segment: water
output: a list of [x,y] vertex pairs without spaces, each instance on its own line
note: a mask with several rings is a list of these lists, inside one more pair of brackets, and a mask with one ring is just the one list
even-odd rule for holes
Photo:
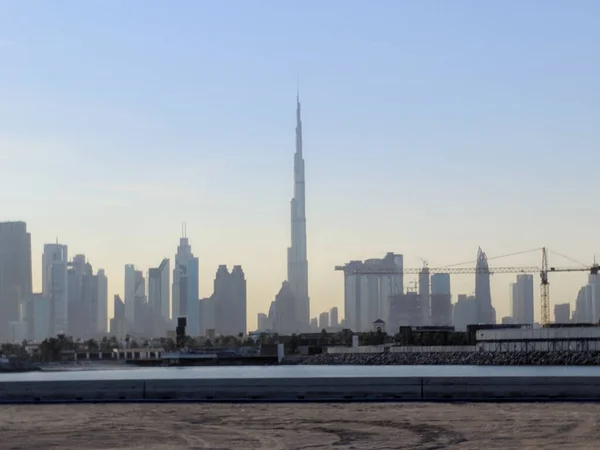
[[216,379],[269,378],[317,378],[321,377],[334,378],[357,377],[524,377],[544,376],[549,377],[600,377],[600,366],[459,366],[342,366],[314,366],[239,366],[217,367],[190,367],[138,368],[127,370],[110,368],[91,370],[70,370],[5,374],[0,374],[0,382],[40,381],[117,380],[188,379]]

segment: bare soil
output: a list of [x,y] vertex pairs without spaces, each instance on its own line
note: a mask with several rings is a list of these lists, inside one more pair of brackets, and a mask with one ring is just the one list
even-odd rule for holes
[[540,404],[426,404],[404,403],[368,404],[121,404],[0,406],[0,449],[49,450],[141,449],[145,450],[188,449],[262,449],[267,450],[290,449],[334,449],[338,450],[391,449],[593,449],[599,448],[600,428],[600,404],[562,403]]

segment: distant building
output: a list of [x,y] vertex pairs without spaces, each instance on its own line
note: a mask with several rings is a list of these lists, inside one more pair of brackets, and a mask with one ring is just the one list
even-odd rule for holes
[[338,328],[339,326],[338,307],[332,307],[330,311],[330,326],[333,328]]
[[31,235],[27,230],[26,222],[0,222],[0,340],[8,338],[8,323],[21,320],[20,305],[31,297],[32,291]]
[[99,335],[106,335],[108,323],[108,281],[104,269],[99,269],[97,273],[97,280],[98,292],[97,296],[98,300],[97,305],[97,313],[96,328]]
[[136,270],[134,264],[125,264],[124,285],[124,299],[125,311],[124,320],[132,327],[135,322],[136,287]]
[[33,293],[23,306],[24,312],[24,320],[27,324],[27,339],[37,341],[41,341],[52,336],[50,329],[50,300],[39,293]]
[[318,318],[316,317],[312,318],[311,317],[310,324],[310,328],[314,330],[317,330],[318,328]]
[[241,266],[235,265],[230,273],[226,265],[220,265],[215,276],[214,287],[214,293],[212,299],[212,313],[214,317],[215,329],[218,334],[227,335],[237,335],[240,333],[246,334],[247,330],[247,297],[245,276]]
[[31,322],[32,326],[30,329],[31,331],[29,336],[32,340],[40,342],[52,336],[51,327],[51,318],[50,314],[51,308],[51,300],[40,293],[32,294],[30,301],[31,313]]
[[554,307],[554,311],[555,323],[560,324],[570,323],[570,303],[564,303],[562,304],[556,304]]
[[344,270],[344,314],[347,327],[355,331],[370,331],[375,320],[380,319],[387,321],[390,315],[390,297],[403,293],[403,256],[390,252],[380,259],[371,259],[364,261],[352,261],[335,269]]
[[517,281],[511,285],[511,292],[512,296],[511,307],[512,307],[511,316],[515,319],[516,323],[523,324],[534,324],[534,293],[533,276],[528,274],[521,274],[517,276]]
[[51,335],[64,334],[68,332],[68,282],[67,273],[68,251],[66,245],[58,244],[45,244],[42,259],[42,283],[43,295],[50,299],[50,329]]
[[496,312],[492,304],[491,298],[490,277],[489,267],[487,257],[481,248],[478,249],[476,268],[475,281],[475,297],[477,308],[477,323],[484,324],[496,324]]
[[126,309],[125,305],[123,301],[119,295],[114,295],[114,302],[113,306],[114,312],[114,317],[110,321],[110,334],[115,336],[119,339],[122,339],[126,334]]
[[282,286],[275,299],[273,329],[277,333],[285,335],[290,335],[294,333],[298,333],[300,329],[300,325],[297,321],[295,302],[295,297],[288,282],[284,281]]
[[270,329],[268,318],[266,314],[262,313],[258,313],[257,318],[257,327],[258,331],[265,331]]
[[431,322],[431,313],[430,306],[431,308],[430,299],[431,292],[430,285],[430,272],[428,267],[424,267],[419,273],[418,278],[418,292],[420,304],[419,306],[421,317],[418,322],[412,325],[429,325]]
[[431,325],[438,326],[452,326],[452,300],[450,286],[450,275],[446,273],[438,273],[431,276],[431,294],[430,301]]
[[86,259],[84,255],[76,255],[68,265],[67,277],[68,293],[68,332],[71,336],[82,339],[106,335],[107,319],[107,303],[108,289],[106,276],[103,270],[99,270],[98,274],[94,275],[92,266]]
[[150,268],[148,274],[148,301],[151,308],[154,313],[160,316],[167,322],[170,320],[170,293],[171,289],[170,280],[170,262],[168,258],[163,258],[158,267]]
[[462,294],[458,294],[457,301],[453,308],[453,322],[454,326],[457,331],[466,331],[468,325],[478,324],[478,305],[475,297]]
[[175,261],[173,269],[172,290],[172,311],[171,316],[175,321],[179,317],[187,317],[187,295],[179,291],[187,289],[187,282],[182,282],[180,279],[184,272],[188,260],[194,257],[184,228],[184,234],[180,239],[175,257]]
[[416,292],[406,292],[408,293],[390,296],[390,310],[389,319],[387,322],[387,328],[390,334],[398,334],[400,326],[421,326],[423,316],[421,310],[422,303],[419,294]]
[[431,276],[431,294],[450,294],[451,292],[450,274],[446,273],[436,273]]
[[27,339],[28,335],[28,324],[24,321],[10,321],[9,324],[9,332],[8,341],[12,343],[20,343]]
[[325,329],[329,328],[330,325],[329,320],[329,313],[327,312],[321,312],[319,316],[319,329]]

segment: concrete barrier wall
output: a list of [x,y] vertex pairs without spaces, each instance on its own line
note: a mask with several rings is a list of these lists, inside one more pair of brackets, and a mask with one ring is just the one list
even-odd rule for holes
[[525,400],[600,400],[600,379],[593,377],[478,377],[450,378],[435,377],[433,378],[423,378],[423,400]]
[[487,401],[508,400],[600,400],[600,377],[372,377],[357,378],[291,378],[269,379],[201,379],[179,380],[132,380],[51,382],[0,382],[0,403],[88,402],[117,401],[285,401],[353,401],[369,400],[458,401],[481,400]]
[[8,382],[0,382],[0,402],[21,402],[25,403],[32,402],[77,401],[96,401],[143,400],[144,380],[125,380],[91,381],[84,381]]

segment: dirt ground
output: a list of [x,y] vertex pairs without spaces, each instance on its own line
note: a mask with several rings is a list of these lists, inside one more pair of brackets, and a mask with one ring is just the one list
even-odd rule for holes
[[142,449],[146,450],[181,449],[312,449],[360,450],[370,449],[596,449],[600,435],[600,404],[422,404],[408,403],[356,404],[125,404],[0,406],[0,449],[48,450]]

